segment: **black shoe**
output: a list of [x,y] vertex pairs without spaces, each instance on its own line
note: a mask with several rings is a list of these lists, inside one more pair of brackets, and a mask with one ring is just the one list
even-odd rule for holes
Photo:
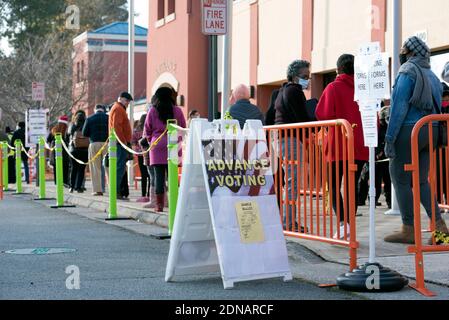
[[376,202],[376,207],[381,207],[382,205],[382,203],[378,202]]
[[83,189],[79,189],[78,191],[77,189],[77,193],[81,194],[85,192],[84,191]]
[[70,188],[69,192],[72,193],[74,193],[74,188]]

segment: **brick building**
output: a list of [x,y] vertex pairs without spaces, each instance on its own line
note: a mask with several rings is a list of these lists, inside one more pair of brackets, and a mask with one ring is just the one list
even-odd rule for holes
[[[74,110],[84,109],[88,114],[92,114],[96,104],[111,104],[116,100],[121,91],[128,91],[128,22],[116,22],[91,32],[85,32],[74,39],[73,65],[74,85],[73,90]],[[135,32],[135,101],[146,101],[147,42],[148,30],[136,25]]]
[[[335,79],[337,58],[344,53],[357,54],[360,45],[373,41],[379,41],[383,50],[392,55],[393,51],[393,0],[284,0],[280,1],[254,0],[234,0],[233,5],[233,42],[232,65],[232,88],[240,82],[255,87],[255,101],[265,112],[272,91],[286,81],[286,70],[289,63],[296,59],[305,59],[310,61],[312,66],[312,83],[311,90],[306,92],[309,97],[319,98],[327,84]],[[197,0],[176,1],[172,0],[150,0],[149,40],[148,79],[147,91],[151,93],[161,85],[171,85],[184,97],[186,114],[190,109],[199,109],[204,117],[207,117],[208,91],[208,38],[201,33],[201,1]],[[402,33],[403,40],[412,35],[419,35],[425,39],[432,50],[432,68],[439,76],[445,62],[449,61],[449,39],[446,26],[449,0],[432,0],[431,3],[419,0],[402,1],[402,14],[403,18]],[[219,88],[221,76],[221,49],[219,45]]]

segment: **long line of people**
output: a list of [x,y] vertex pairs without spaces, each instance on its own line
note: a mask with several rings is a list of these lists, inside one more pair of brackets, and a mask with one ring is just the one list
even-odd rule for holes
[[[440,82],[430,67],[430,49],[422,40],[415,36],[405,42],[400,55],[401,67],[392,93],[391,106],[386,106],[380,111],[379,134],[379,146],[376,151],[376,204],[381,205],[379,201],[383,185],[387,206],[391,208],[391,181],[395,188],[403,223],[401,232],[385,237],[386,242],[414,243],[411,173],[404,171],[404,165],[410,163],[411,152],[410,141],[412,128],[423,117],[430,114],[449,113],[449,86]],[[138,200],[146,208],[153,208],[160,213],[166,204],[167,144],[166,128],[168,119],[177,119],[178,125],[185,128],[192,119],[200,116],[196,110],[192,111],[187,124],[182,111],[176,104],[176,94],[173,89],[164,87],[157,90],[145,115],[135,125],[135,129],[132,133],[126,110],[133,98],[129,93],[123,92],[107,114],[106,107],[99,105],[95,108],[95,114],[86,119],[84,111],[76,112],[70,125],[67,116],[60,117],[57,124],[51,131],[47,139],[49,145],[54,147],[56,134],[61,134],[72,155],[85,163],[98,154],[108,138],[110,130],[114,128],[118,139],[139,153],[159,141],[148,154],[138,157],[138,164],[141,174],[141,196]],[[354,189],[357,206],[365,204],[367,196],[368,149],[364,144],[363,126],[358,104],[354,100],[355,83],[354,76],[354,55],[342,54],[336,64],[337,78],[325,88],[320,100],[307,100],[305,92],[311,88],[311,63],[304,60],[295,60],[288,66],[286,83],[272,93],[267,114],[264,116],[259,107],[251,103],[250,87],[242,84],[235,87],[230,98],[230,115],[243,126],[250,119],[260,120],[266,125],[279,125],[324,120],[346,119],[354,128],[355,159],[357,167]],[[337,196],[337,186],[342,184],[344,168],[342,149],[330,143],[324,152],[332,168],[328,183],[332,188],[333,206],[334,213],[340,212],[340,238],[349,227],[342,222],[350,220],[343,215],[350,211],[344,207],[348,194]],[[422,130],[419,141],[422,202],[429,216],[432,212],[430,186],[427,178],[430,164],[428,130]],[[71,191],[84,192],[85,166],[72,159],[63,150],[63,163],[64,183]],[[134,158],[118,143],[117,160],[117,191],[119,200],[129,201],[126,163]],[[94,196],[104,196],[107,159],[107,150],[102,150],[101,157],[89,164]],[[289,199],[298,198],[298,188],[289,181],[297,179],[298,170],[289,166],[281,169],[285,176],[286,195],[279,195]],[[284,156],[286,147],[292,146],[291,156],[302,163],[301,145],[303,141],[291,141],[297,138],[286,136],[282,145]],[[24,123],[20,123],[16,132],[6,132],[8,140],[13,144],[16,138],[24,141]],[[436,207],[436,222],[437,232],[449,233],[440,211]],[[447,186],[438,180],[438,201],[447,200]],[[293,221],[294,208],[287,205],[284,209],[284,225],[286,220]],[[442,166],[445,175],[446,168],[439,163],[446,163],[445,152],[437,157],[437,171]],[[441,76],[449,82],[449,62]],[[328,132],[328,141],[334,141],[335,130]],[[295,231],[299,230],[299,225],[285,227]],[[438,127],[434,127],[434,138],[438,137]],[[51,160],[53,167],[55,162],[53,153]],[[22,160],[27,163],[25,155]]]

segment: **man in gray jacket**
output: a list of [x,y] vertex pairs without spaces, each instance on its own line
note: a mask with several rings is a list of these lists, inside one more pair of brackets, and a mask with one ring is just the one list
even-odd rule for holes
[[247,120],[261,120],[264,125],[264,116],[258,107],[250,103],[250,99],[251,97],[249,87],[240,83],[233,91],[231,100],[236,102],[230,109],[229,112],[233,119],[238,120],[242,129],[243,129],[245,124]]

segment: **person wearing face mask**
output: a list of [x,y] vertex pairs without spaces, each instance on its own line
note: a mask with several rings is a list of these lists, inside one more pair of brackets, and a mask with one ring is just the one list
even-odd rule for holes
[[[358,208],[357,201],[359,192],[358,188],[358,184],[363,168],[368,161],[369,157],[369,149],[365,146],[362,121],[358,103],[354,101],[355,84],[354,86],[354,63],[355,57],[350,54],[344,54],[337,60],[337,71],[338,75],[335,81],[326,87],[316,109],[316,116],[319,121],[342,119],[346,120],[354,127],[354,154],[357,167],[355,178],[354,192],[355,192],[354,198],[356,202],[356,213]],[[349,194],[337,197],[337,180],[342,185],[344,172],[343,153],[343,136],[338,131],[339,149],[336,148],[336,133],[334,129],[330,129],[325,147],[325,151],[328,161],[332,163],[332,174],[329,174],[329,183],[332,187],[333,208],[335,213],[339,212],[340,226],[340,239],[344,239],[344,232],[345,228],[344,224],[345,212],[349,213],[349,201],[346,201],[346,208],[344,208],[343,199],[349,199]],[[349,235],[349,224],[345,227]],[[339,174],[337,177],[337,165],[339,169]],[[349,215],[346,220],[349,222]],[[338,237],[337,233],[334,238]],[[347,192],[350,188],[346,188]]]
[[[279,125],[299,123],[310,122],[306,108],[306,98],[303,90],[309,89],[310,81],[310,62],[303,60],[295,60],[289,66],[287,72],[288,82],[283,85],[280,89],[275,104],[275,124]],[[299,160],[300,165],[296,168],[291,165],[284,166],[283,169],[285,176],[284,180],[285,184],[284,203],[290,203],[298,199],[297,177],[302,165],[302,145],[300,141],[299,146],[299,150],[297,150],[298,146],[296,137],[286,135],[282,140],[282,154],[285,158],[284,163],[289,159]],[[298,232],[298,224],[293,225],[294,216],[299,208],[300,203],[288,204],[283,208],[284,212],[284,230]],[[288,217],[289,224],[287,227],[287,218]]]
[[[387,236],[384,240],[391,243],[415,244],[413,199],[412,184],[412,173],[404,170],[404,165],[411,164],[411,136],[413,128],[419,120],[428,115],[440,113],[442,102],[442,86],[436,75],[431,70],[430,61],[431,51],[424,41],[415,36],[406,40],[401,51],[400,59],[402,64],[393,90],[389,125],[386,137],[385,154],[390,160],[390,173],[396,193],[403,224],[401,231]],[[419,133],[418,143],[421,201],[429,217],[432,217],[432,196],[428,178],[430,165],[429,134],[429,129],[426,125]],[[439,210],[437,199],[435,199],[436,231],[448,234],[448,230]],[[434,123],[433,128],[433,146],[436,147],[438,138],[438,123]]]

